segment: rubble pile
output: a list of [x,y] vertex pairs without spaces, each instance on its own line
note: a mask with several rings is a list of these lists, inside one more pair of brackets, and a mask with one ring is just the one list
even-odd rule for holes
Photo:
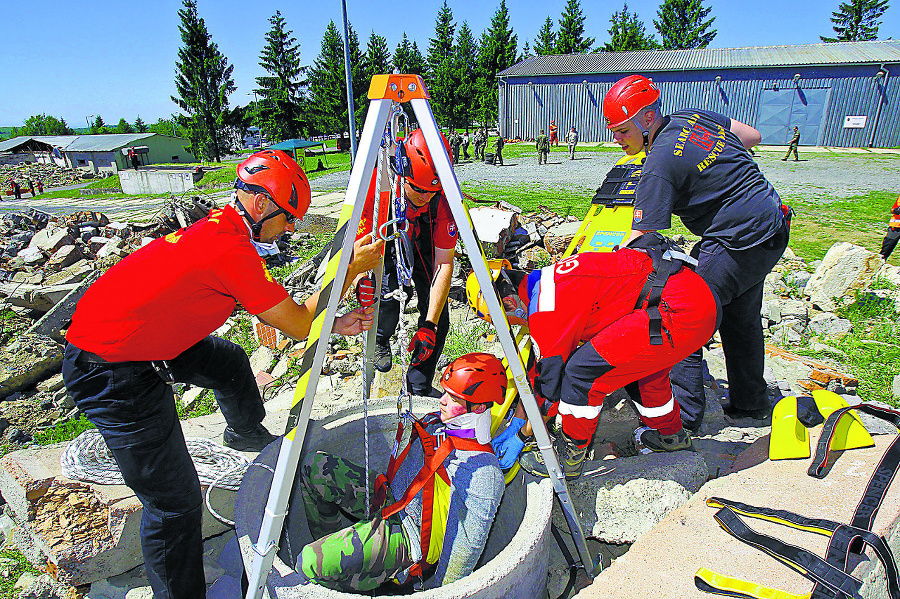
[[11,195],[9,188],[9,180],[14,179],[19,183],[25,193],[28,193],[28,182],[29,178],[36,186],[38,180],[42,182],[44,188],[59,187],[72,185],[87,177],[83,171],[62,167],[55,164],[33,163],[26,163],[17,165],[0,165],[0,183],[3,195]]

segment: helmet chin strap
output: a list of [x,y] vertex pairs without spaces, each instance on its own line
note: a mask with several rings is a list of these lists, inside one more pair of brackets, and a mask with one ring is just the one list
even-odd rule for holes
[[264,222],[270,218],[274,217],[278,211],[263,217],[258,221],[252,218],[249,213],[244,207],[238,198],[236,191],[232,191],[232,199],[238,211],[248,223],[253,241],[257,242],[261,242],[261,230]]

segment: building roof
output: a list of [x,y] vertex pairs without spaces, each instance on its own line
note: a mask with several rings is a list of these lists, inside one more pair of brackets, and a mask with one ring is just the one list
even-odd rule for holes
[[900,39],[863,42],[842,42],[784,46],[770,46],[714,49],[662,50],[534,56],[518,63],[498,73],[498,77],[539,75],[582,74],[700,70],[728,68],[748,68],[794,66],[811,66],[900,62]]
[[13,151],[33,141],[49,145],[64,151],[96,152],[113,151],[131,145],[141,140],[154,136],[169,137],[164,135],[149,132],[147,133],[122,134],[73,135],[69,136],[19,136],[6,141],[0,142],[0,151]]

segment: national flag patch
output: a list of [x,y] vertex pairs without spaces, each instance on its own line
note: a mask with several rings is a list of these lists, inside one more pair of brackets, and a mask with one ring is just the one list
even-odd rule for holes
[[634,221],[638,221],[642,220],[642,210],[640,209],[635,209],[634,212]]

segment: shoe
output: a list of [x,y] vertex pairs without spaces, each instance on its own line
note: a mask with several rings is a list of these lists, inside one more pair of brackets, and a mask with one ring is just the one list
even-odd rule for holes
[[771,416],[771,408],[766,408],[755,410],[744,410],[732,407],[730,404],[723,409],[725,416],[732,420],[746,419],[765,420]]
[[647,428],[639,434],[638,441],[642,447],[648,449],[653,452],[669,452],[683,450],[692,449],[692,440],[690,435],[684,427],[674,434],[670,435],[663,435],[656,429]]
[[389,372],[392,369],[393,357],[391,349],[389,345],[384,345],[377,343],[375,344],[374,361],[374,365],[375,369],[383,373]]
[[[582,475],[583,467],[588,447],[581,448],[565,435],[561,435],[555,442],[556,453],[567,480],[576,480]],[[541,453],[536,444],[532,443],[524,449],[519,458],[519,464],[527,472],[537,477],[549,477],[548,472]]]
[[780,160],[782,161],[787,161],[787,158],[783,158],[783,159]]
[[258,452],[262,450],[278,437],[272,434],[261,424],[258,424],[251,429],[239,431],[227,426],[223,434],[223,442],[225,446],[238,451],[251,451]]

